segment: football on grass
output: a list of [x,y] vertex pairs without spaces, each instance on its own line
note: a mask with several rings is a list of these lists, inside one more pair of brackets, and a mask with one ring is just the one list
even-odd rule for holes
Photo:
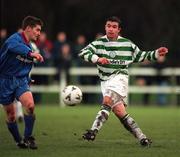
[[74,106],[80,103],[81,103],[82,99],[82,92],[80,88],[76,86],[72,85],[68,85],[70,86],[67,86],[63,89],[62,94],[62,99],[65,104],[69,106]]

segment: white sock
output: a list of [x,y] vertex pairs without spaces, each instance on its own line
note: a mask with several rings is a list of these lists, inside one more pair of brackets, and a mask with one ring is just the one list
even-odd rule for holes
[[95,130],[95,129],[99,131],[103,125],[103,122],[104,124],[107,120],[110,113],[109,111],[102,109],[104,110],[101,110],[98,112],[94,122],[91,128],[91,130]]
[[21,102],[17,101],[16,102],[16,116],[19,117],[23,117],[23,111]]

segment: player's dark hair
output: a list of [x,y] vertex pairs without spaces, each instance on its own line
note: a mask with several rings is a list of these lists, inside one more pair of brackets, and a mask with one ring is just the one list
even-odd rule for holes
[[34,27],[37,25],[40,25],[42,28],[43,24],[42,20],[36,17],[32,16],[27,16],[23,19],[22,26],[23,31],[27,26]]
[[117,22],[120,28],[120,26],[121,22],[119,18],[116,16],[110,16],[112,17],[108,17],[106,20],[106,22],[109,21],[113,22]]

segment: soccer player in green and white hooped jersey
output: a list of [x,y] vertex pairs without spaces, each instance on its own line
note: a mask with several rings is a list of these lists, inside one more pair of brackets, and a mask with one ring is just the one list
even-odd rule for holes
[[135,121],[126,111],[126,103],[125,99],[127,98],[128,88],[128,65],[135,62],[142,62],[146,59],[152,61],[156,60],[160,56],[165,56],[168,51],[167,47],[161,47],[156,50],[152,51],[142,51],[133,43],[129,40],[120,36],[119,34],[121,30],[120,25],[120,21],[118,17],[113,16],[107,19],[105,26],[106,35],[94,41],[87,46],[80,52],[79,56],[86,61],[96,64],[99,72],[99,76],[101,81],[101,89],[103,96],[103,100],[101,108],[96,117],[92,125],[91,129],[84,133],[82,137],[86,140],[94,140],[97,134],[101,128],[103,124],[108,119],[111,109],[118,118],[126,129],[132,133],[139,141],[142,146],[149,146],[152,141],[148,138],[146,136],[139,127]]

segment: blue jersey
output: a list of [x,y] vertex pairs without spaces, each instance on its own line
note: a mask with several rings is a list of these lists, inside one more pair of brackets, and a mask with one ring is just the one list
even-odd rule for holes
[[33,64],[33,60],[29,55],[32,50],[30,43],[28,43],[23,33],[15,33],[9,37],[2,46],[0,50],[0,77],[21,77],[28,76]]

